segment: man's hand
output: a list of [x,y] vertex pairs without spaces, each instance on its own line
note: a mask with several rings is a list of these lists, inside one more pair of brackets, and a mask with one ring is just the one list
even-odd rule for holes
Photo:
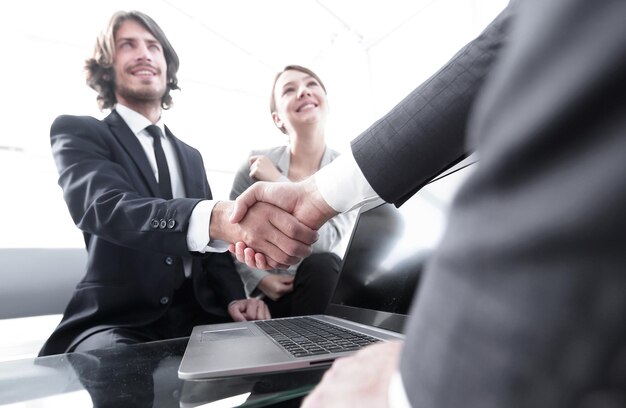
[[275,301],[279,299],[283,296],[293,291],[293,285],[294,277],[289,275],[273,274],[273,273],[266,276],[259,282],[258,287],[264,294],[272,300]]
[[398,367],[398,361],[403,342],[395,341],[375,345],[364,348],[353,356],[336,360],[332,366],[325,374],[320,383],[303,402],[302,408],[313,408],[320,407],[327,408],[347,406],[381,408],[388,407],[388,393],[389,383],[392,375]]
[[[256,203],[262,202],[269,203],[293,215],[305,225],[315,230],[319,229],[326,221],[335,216],[337,212],[328,205],[321,195],[315,184],[314,177],[301,182],[295,183],[283,182],[275,183],[259,182],[252,185],[237,198],[230,221],[234,223],[240,222],[245,217],[250,217],[250,211]],[[229,250],[236,255],[237,259],[251,267],[261,269],[268,269],[268,266],[276,267],[271,254],[267,253],[244,240],[235,242],[236,245],[230,245]]]
[[213,209],[209,229],[209,236],[213,239],[219,239],[230,243],[243,242],[249,247],[264,255],[265,264],[263,269],[274,268],[285,268],[298,262],[311,253],[311,246],[318,238],[317,232],[298,221],[294,216],[270,204],[259,202],[250,206],[246,214],[238,219],[238,223],[234,224],[229,222],[233,203],[228,201],[219,201]]
[[228,313],[234,321],[261,320],[272,318],[271,317],[268,307],[262,300],[254,298],[244,299],[232,302],[228,307]]
[[326,221],[335,216],[337,212],[325,202],[315,184],[314,178],[310,177],[299,183],[283,182],[274,183],[260,182],[253,184],[236,199],[231,218],[231,222],[236,223],[243,219],[251,207],[258,202],[268,203],[280,208],[287,212],[292,214],[302,223],[315,230],[319,229]]
[[254,178],[260,181],[266,181],[273,182],[277,180],[281,177],[281,174],[272,161],[265,156],[261,155],[253,155],[249,157],[250,177]]

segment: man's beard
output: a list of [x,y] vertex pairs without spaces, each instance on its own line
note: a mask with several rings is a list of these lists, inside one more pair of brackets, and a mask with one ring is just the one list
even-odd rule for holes
[[124,84],[118,84],[116,88],[116,93],[123,97],[126,100],[144,104],[145,103],[158,101],[160,103],[167,90],[168,89],[156,89],[148,87],[144,87],[137,89],[125,86]]

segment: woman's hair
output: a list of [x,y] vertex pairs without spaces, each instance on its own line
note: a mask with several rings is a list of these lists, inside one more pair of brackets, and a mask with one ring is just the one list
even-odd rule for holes
[[[301,72],[311,76],[320,84],[325,93],[327,93],[326,89],[323,83],[317,74],[316,74],[311,70],[305,67],[298,65],[287,65],[283,70],[276,74],[273,83],[270,99],[270,113],[273,114],[276,110],[275,90],[276,84],[281,75],[287,71],[293,70]],[[282,128],[279,128],[282,132],[286,134],[286,130]]]
[[112,108],[117,102],[115,94],[115,78],[113,66],[115,53],[115,34],[123,22],[132,19],[146,28],[157,40],[162,46],[167,66],[167,88],[161,100],[162,109],[168,109],[173,103],[170,91],[178,89],[178,80],[176,75],[179,67],[179,59],[175,51],[162,30],[152,18],[145,14],[138,11],[120,11],[113,15],[107,27],[98,37],[92,58],[88,59],[85,66],[87,84],[98,93],[97,99],[100,109]]

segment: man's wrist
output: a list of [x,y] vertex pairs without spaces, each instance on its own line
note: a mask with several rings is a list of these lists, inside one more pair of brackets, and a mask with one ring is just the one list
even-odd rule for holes
[[322,195],[316,183],[315,177],[311,177],[304,182],[305,195],[310,200],[310,204],[316,208],[322,219],[318,225],[308,226],[314,229],[319,229],[324,223],[338,214],[338,211],[332,208]]
[[212,200],[200,200],[194,208],[191,214],[186,238],[187,240],[187,245],[190,252],[205,252],[207,246],[211,239],[209,232],[209,226],[212,210],[216,202]]
[[228,220],[232,212],[233,204],[231,201],[218,201],[213,208],[211,214],[211,218],[209,226],[209,235],[212,240],[221,240],[227,242],[233,243],[237,241],[236,232],[237,227]]
[[337,212],[343,213],[359,207],[369,202],[379,199],[379,197],[366,179],[354,158],[351,151],[342,154],[338,157],[330,164],[320,169],[313,177],[317,186],[319,193],[327,204]]

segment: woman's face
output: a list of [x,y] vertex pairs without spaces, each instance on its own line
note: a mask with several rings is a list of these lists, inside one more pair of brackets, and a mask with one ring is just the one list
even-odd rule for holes
[[288,70],[281,75],[276,82],[274,89],[274,96],[276,103],[276,111],[272,114],[274,121],[279,128],[285,129],[288,134],[294,134],[294,130],[313,124],[324,125],[328,111],[328,105],[325,91],[317,80],[308,74],[297,70]]

